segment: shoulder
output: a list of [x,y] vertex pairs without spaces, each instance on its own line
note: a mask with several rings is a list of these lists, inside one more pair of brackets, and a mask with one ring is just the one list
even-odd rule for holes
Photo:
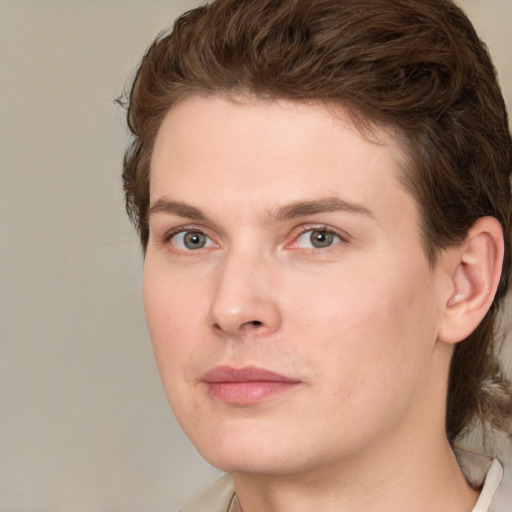
[[[488,512],[512,512],[512,467],[508,464],[500,465],[496,470],[496,480],[500,480],[497,486]],[[488,479],[491,475],[491,469],[488,475]],[[495,458],[495,463],[498,464],[498,462]],[[487,478],[486,480],[486,486],[487,484]]]
[[234,489],[231,477],[228,475],[224,475],[213,483],[198,495],[184,505],[178,512],[228,512],[230,506],[235,496]]
[[483,455],[460,449],[455,449],[454,451],[461,469],[469,484],[475,488],[481,488],[480,496],[472,512],[512,512],[512,469],[510,464],[503,464],[499,460]]

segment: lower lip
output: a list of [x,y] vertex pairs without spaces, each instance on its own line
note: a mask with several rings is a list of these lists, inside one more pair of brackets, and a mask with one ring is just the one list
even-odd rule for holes
[[300,383],[290,382],[268,381],[252,381],[248,382],[225,382],[207,383],[209,394],[214,398],[229,404],[249,405],[258,403],[266,399],[285,392],[297,386]]

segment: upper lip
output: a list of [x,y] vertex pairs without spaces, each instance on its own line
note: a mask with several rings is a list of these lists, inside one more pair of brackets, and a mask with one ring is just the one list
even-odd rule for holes
[[209,383],[227,383],[250,382],[274,382],[295,383],[299,383],[300,380],[282,375],[272,371],[253,366],[246,366],[241,368],[237,368],[229,366],[217,366],[206,372],[201,378],[202,381]]

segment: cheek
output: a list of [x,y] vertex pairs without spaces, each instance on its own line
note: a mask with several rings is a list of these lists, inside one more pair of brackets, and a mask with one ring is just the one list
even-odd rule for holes
[[146,262],[143,279],[143,296],[145,313],[156,362],[168,402],[179,423],[185,426],[187,417],[195,417],[195,413],[201,406],[201,402],[194,390],[194,380],[190,370],[194,368],[199,354],[204,353],[204,333],[201,329],[200,312],[202,305],[200,297],[205,295],[196,287],[190,286],[190,282],[175,276],[170,276],[168,271],[161,271]]
[[299,320],[297,331],[309,334],[307,343],[302,344],[319,368],[327,365],[332,371],[328,372],[332,380],[342,379],[358,388],[364,381],[366,388],[374,378],[377,386],[384,386],[396,378],[397,370],[405,380],[424,363],[435,341],[435,317],[432,307],[432,293],[427,268],[423,265],[419,268],[397,259],[396,263],[364,265],[364,272],[354,267],[347,272],[324,279],[317,276],[309,282],[303,280],[301,289],[288,294],[291,298],[289,306],[297,308],[292,316]]
[[166,269],[161,270],[150,261],[146,261],[143,279],[143,300],[146,319],[156,359],[162,378],[166,378],[170,375],[176,375],[176,371],[164,371],[174,369],[190,357],[194,341],[198,337],[193,335],[199,324],[198,319],[198,310],[201,306],[200,298],[202,293],[187,282],[173,277]]
[[382,292],[373,279],[369,279],[367,274],[358,278],[357,274],[337,272],[326,276],[317,275],[307,278],[303,275],[301,280],[296,280],[301,286],[290,286],[293,291],[286,294],[290,299],[285,307],[289,306],[290,312],[284,312],[283,316],[288,322],[289,331],[284,341],[300,351],[303,358],[311,363],[321,377],[316,382],[327,390],[322,396],[329,400],[336,400],[343,404],[349,397],[358,395],[361,389],[368,389],[369,380],[378,378],[377,373],[384,370],[384,359],[390,357],[385,328],[387,323],[392,321],[387,311],[388,307],[382,300]]

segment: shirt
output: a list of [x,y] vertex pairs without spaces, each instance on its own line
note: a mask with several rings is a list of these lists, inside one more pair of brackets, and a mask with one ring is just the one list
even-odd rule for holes
[[[512,512],[512,468],[503,466],[497,459],[455,448],[454,452],[462,472],[470,485],[475,488],[482,487],[481,492],[472,512]],[[235,493],[232,480],[229,475],[224,475],[210,486],[182,507],[178,512],[242,512],[241,508]]]

